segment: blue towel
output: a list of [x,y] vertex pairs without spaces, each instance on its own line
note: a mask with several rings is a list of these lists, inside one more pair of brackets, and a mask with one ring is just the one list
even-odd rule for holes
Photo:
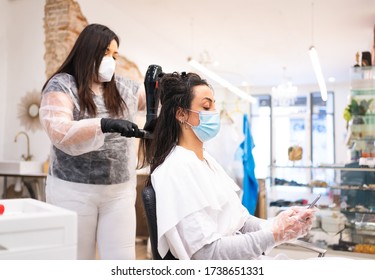
[[252,150],[254,147],[253,139],[251,133],[250,124],[248,118],[246,114],[244,114],[243,125],[244,141],[239,145],[243,152],[242,157],[244,171],[243,186],[243,190],[242,203],[248,210],[250,214],[254,215],[256,208],[258,197],[258,184],[257,180],[255,176],[255,164],[252,152]]

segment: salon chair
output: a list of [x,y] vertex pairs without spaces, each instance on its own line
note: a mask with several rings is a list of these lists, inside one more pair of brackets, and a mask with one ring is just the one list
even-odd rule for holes
[[148,185],[143,188],[142,193],[142,199],[146,216],[149,235],[150,238],[152,257],[155,260],[177,260],[169,251],[163,259],[157,251],[158,243],[157,223],[156,210],[156,198],[154,188],[150,185]]
[[[142,193],[142,199],[146,216],[149,235],[150,238],[152,257],[155,260],[177,260],[171,253],[169,250],[167,254],[163,259],[159,254],[157,249],[158,245],[157,220],[156,213],[156,198],[154,188],[150,185],[148,185],[143,188]],[[315,246],[308,242],[303,241],[299,240],[295,240],[295,241],[284,243],[290,245],[300,247],[318,253],[318,257],[324,257],[327,250]]]

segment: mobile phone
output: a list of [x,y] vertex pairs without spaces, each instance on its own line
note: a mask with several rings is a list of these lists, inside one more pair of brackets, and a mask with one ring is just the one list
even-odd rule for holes
[[313,203],[309,204],[307,208],[309,209],[314,207],[317,201],[320,199],[321,195],[320,193],[312,202]]

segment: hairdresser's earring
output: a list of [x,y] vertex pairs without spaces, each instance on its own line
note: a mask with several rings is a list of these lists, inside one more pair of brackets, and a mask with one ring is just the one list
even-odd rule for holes
[[183,120],[181,119],[179,120],[180,124],[183,124]]

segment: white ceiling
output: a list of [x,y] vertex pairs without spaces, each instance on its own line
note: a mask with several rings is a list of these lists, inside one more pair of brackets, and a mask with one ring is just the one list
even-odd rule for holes
[[166,72],[192,70],[186,61],[189,56],[199,61],[206,53],[212,61],[219,61],[219,66],[208,65],[209,68],[236,85],[246,82],[251,86],[271,86],[281,82],[284,74],[295,84],[317,84],[308,55],[308,48],[313,44],[317,48],[325,80],[333,76],[338,84],[349,80],[349,69],[355,62],[355,52],[371,51],[374,39],[375,13],[375,0],[233,0],[229,1],[211,0],[124,0],[106,0],[108,5],[113,5],[117,13],[123,14],[124,31],[120,30],[124,53],[135,61],[143,72],[149,64],[160,64]]

